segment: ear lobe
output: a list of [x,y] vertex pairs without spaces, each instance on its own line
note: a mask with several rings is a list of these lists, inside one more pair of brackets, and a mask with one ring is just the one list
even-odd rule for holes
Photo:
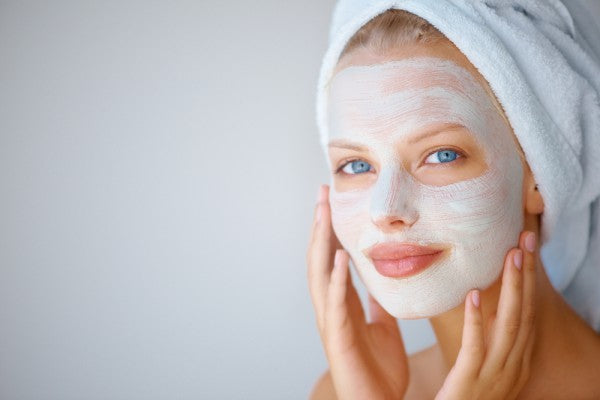
[[525,209],[527,213],[537,215],[542,214],[544,210],[544,203],[541,194],[538,189],[538,185],[534,182],[532,177],[529,174],[526,179],[530,181],[526,183],[525,202]]

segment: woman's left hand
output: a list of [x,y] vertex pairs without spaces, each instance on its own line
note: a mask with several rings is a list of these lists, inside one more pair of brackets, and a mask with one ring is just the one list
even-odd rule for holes
[[515,399],[529,378],[530,362],[534,341],[534,303],[536,256],[535,236],[533,232],[523,232],[519,239],[519,249],[511,249],[506,256],[503,274],[501,292],[497,312],[487,324],[489,331],[485,332],[478,291],[474,290],[467,295],[461,348],[455,364],[449,373],[441,389],[436,396],[436,400],[471,399]]

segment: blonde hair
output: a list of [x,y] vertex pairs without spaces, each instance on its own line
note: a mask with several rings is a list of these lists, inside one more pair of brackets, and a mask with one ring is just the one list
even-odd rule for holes
[[370,20],[357,31],[348,42],[340,55],[340,59],[345,55],[359,48],[367,48],[377,50],[384,53],[391,51],[395,48],[411,44],[432,44],[440,41],[447,40],[446,36],[426,20],[416,15],[404,10],[396,9],[389,9]]

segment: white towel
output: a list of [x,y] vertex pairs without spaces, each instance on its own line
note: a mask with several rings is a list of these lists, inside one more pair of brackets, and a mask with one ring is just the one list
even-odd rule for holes
[[325,89],[344,46],[357,30],[372,18],[390,8],[404,9],[427,20],[449,38],[465,55],[487,80],[503,107],[526,156],[545,203],[545,209],[542,218],[541,255],[552,284],[593,328],[600,331],[600,208],[600,29],[597,23],[600,15],[592,18],[584,2],[576,1],[562,3],[558,0],[402,0],[392,1],[340,0],[335,8],[330,29],[329,45],[322,62],[317,91],[317,120],[323,151],[327,151],[326,109],[327,93]]

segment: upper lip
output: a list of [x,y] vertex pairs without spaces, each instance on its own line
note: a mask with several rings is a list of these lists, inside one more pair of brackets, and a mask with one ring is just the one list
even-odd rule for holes
[[365,250],[364,253],[373,260],[397,260],[414,256],[421,256],[434,254],[442,251],[443,249],[427,246],[423,246],[411,243],[399,242],[384,242],[370,247]]

